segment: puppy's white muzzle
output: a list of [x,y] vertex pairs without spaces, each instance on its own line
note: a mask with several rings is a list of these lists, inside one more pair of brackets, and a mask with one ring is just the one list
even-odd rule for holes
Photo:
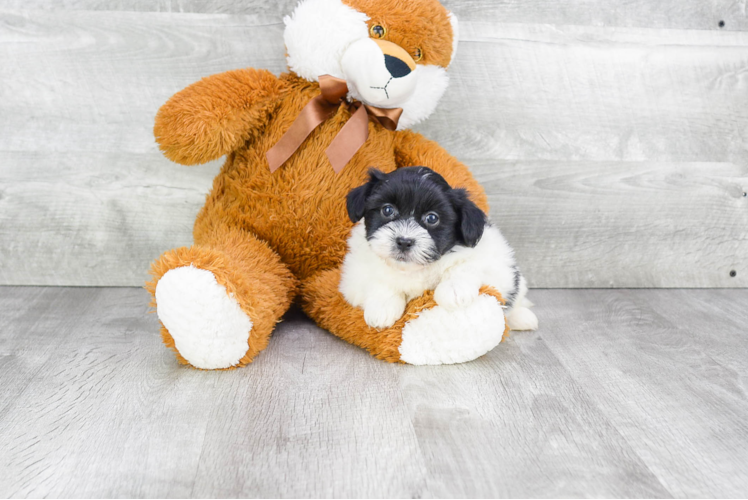
[[388,108],[395,108],[404,106],[412,97],[417,85],[418,75],[415,63],[405,50],[393,43],[380,40],[365,38],[352,43],[345,52],[341,61],[341,66],[352,98],[377,107]]
[[[399,268],[406,269],[428,265],[440,257],[435,243],[428,232],[412,218],[389,222],[377,230],[369,239],[369,243],[374,253],[389,263]],[[409,244],[406,249],[397,241],[408,240]]]

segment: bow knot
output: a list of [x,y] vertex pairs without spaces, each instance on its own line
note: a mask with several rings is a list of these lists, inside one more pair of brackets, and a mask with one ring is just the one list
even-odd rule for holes
[[[334,114],[344,100],[348,92],[348,87],[345,80],[328,75],[321,75],[319,79],[321,94],[313,98],[301,111],[289,129],[267,153],[271,174],[287,161],[314,129]],[[395,131],[403,108],[379,108],[358,102],[350,103],[352,116],[335,137],[330,145],[326,150],[326,154],[336,173],[340,172],[365,142],[368,137],[368,122],[370,118],[390,131]]]

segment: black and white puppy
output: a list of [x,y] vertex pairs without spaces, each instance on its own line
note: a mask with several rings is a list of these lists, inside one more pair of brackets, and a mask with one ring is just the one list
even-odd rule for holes
[[372,168],[369,181],[348,193],[347,206],[350,219],[355,223],[348,241],[348,252],[343,263],[340,290],[350,304],[363,308],[366,323],[371,327],[384,328],[391,326],[402,316],[408,301],[423,294],[427,290],[434,290],[434,300],[444,308],[455,309],[467,306],[478,296],[481,285],[491,285],[506,299],[508,325],[515,330],[533,330],[537,328],[537,317],[528,309],[532,305],[525,297],[527,286],[515,263],[512,250],[498,229],[487,222],[486,216],[469,198],[465,189],[452,189],[443,177],[427,167],[406,167],[387,174]]

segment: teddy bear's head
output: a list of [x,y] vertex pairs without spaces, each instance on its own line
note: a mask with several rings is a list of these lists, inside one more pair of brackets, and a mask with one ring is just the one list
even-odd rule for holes
[[447,69],[454,55],[457,44],[457,18],[436,0],[303,0],[292,14],[284,19],[286,27],[284,36],[289,70],[310,81],[317,81],[319,76],[327,74],[347,80],[350,98],[380,108],[403,108],[398,129],[408,128],[428,117],[433,111],[448,85]]

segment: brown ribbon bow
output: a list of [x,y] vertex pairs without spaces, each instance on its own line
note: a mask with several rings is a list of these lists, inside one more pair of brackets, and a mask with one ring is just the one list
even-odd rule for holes
[[[275,171],[288,160],[315,128],[334,114],[348,93],[348,87],[345,80],[328,75],[321,75],[319,79],[321,94],[313,98],[302,110],[289,129],[282,137],[266,154],[271,173]],[[396,130],[398,122],[403,110],[399,108],[390,109],[373,107],[359,102],[350,104],[352,115],[326,150],[326,154],[336,173],[340,172],[365,142],[368,137],[368,120],[372,119],[390,131]]]

